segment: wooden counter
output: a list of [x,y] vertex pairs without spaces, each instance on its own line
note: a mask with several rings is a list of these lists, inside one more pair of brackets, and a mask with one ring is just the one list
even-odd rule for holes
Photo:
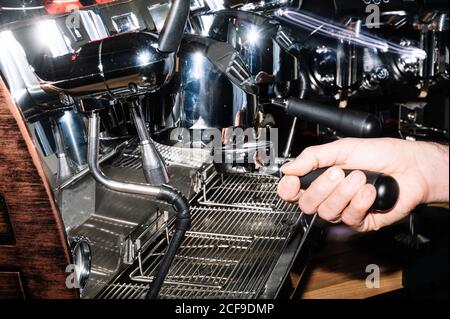
[[[311,253],[311,257],[303,274],[294,269],[290,277],[297,287],[293,295],[293,299],[356,299],[367,298],[402,289],[402,270],[400,258],[395,251],[393,235],[388,232],[384,233],[359,234],[344,226],[331,226],[326,229],[326,233],[323,238],[324,242],[319,244],[320,248]],[[373,264],[378,265],[380,270],[380,288],[366,288],[366,278],[371,274],[366,272],[366,267]]]

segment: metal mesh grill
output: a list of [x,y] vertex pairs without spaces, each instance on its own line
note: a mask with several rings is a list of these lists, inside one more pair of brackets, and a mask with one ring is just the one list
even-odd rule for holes
[[[232,275],[240,261],[253,242],[252,238],[235,236],[208,235],[201,233],[192,233],[190,232],[181,246],[173,263],[166,280],[166,284],[175,285],[184,285],[189,286],[221,289]],[[156,271],[156,267],[163,257],[163,253],[152,253],[146,257],[140,267],[132,272],[130,278],[135,281],[142,282],[151,282]]]
[[[199,149],[185,148],[173,147],[155,143],[157,149],[165,160],[167,164],[174,164],[180,166],[187,166],[193,168],[200,168],[206,164],[211,162],[211,157],[209,152],[205,150]],[[117,160],[113,164],[113,166],[118,167],[140,169],[142,168],[142,159],[140,153],[140,149],[137,147],[134,151],[125,153]]]
[[[160,294],[162,298],[187,298],[191,299],[208,298],[224,299],[229,298],[257,298],[262,292],[267,279],[294,231],[294,227],[302,217],[295,205],[286,204],[277,198],[276,191],[277,179],[270,177],[242,176],[238,177],[218,177],[205,187],[203,194],[192,205],[193,224],[179,251]],[[142,298],[145,294],[167,246],[167,238],[162,238],[150,252],[143,253],[141,258],[134,267],[106,289],[99,297],[103,298]]]
[[188,287],[180,285],[167,285],[161,293],[164,298],[216,298],[220,299],[233,298],[257,298],[263,290],[267,278],[285,246],[295,224],[300,216],[296,213],[290,213],[267,211],[256,211],[228,208],[199,208],[196,212],[196,219],[193,230],[203,230],[207,235],[211,231],[229,235],[232,234],[253,239],[249,248],[240,252],[241,256],[239,263],[235,265],[234,270],[227,279],[226,284],[219,288],[193,287]]
[[219,178],[206,189],[199,200],[200,205],[213,206],[232,207],[290,212],[297,212],[297,207],[284,202],[277,194],[277,179],[269,176],[247,176],[233,176],[225,178]]

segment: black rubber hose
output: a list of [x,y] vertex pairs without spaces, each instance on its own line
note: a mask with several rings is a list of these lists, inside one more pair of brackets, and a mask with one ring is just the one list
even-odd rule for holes
[[145,299],[157,299],[160,291],[169,271],[178,250],[184,238],[185,233],[191,228],[191,218],[188,200],[180,193],[176,190],[166,185],[161,186],[161,195],[157,198],[174,206],[177,213],[175,224],[175,232],[172,238],[169,246],[162,260],[158,270],[147,294]]

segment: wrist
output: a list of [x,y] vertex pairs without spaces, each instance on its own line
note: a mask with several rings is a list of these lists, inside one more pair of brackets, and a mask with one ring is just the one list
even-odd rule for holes
[[419,166],[426,182],[427,186],[426,195],[424,200],[426,204],[439,203],[449,203],[449,147],[442,144],[422,142],[420,153],[415,154],[422,154],[422,159],[420,162]]

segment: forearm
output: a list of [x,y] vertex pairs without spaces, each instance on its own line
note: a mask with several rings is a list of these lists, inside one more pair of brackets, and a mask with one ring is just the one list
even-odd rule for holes
[[422,142],[420,146],[422,150],[420,156],[423,158],[419,160],[419,166],[427,182],[428,187],[426,199],[426,203],[430,204],[433,203],[449,203],[449,146],[433,143],[428,143]]

